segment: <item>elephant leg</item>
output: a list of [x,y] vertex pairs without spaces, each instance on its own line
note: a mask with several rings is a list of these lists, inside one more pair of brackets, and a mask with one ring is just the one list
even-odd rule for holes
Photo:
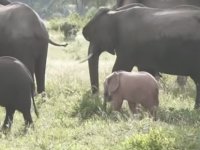
[[133,114],[137,113],[136,108],[136,103],[131,101],[128,101],[129,108]]
[[35,70],[35,74],[37,86],[37,91],[39,94],[43,92],[44,90],[45,92],[45,68],[41,66],[40,67],[40,62],[39,60],[36,64]]
[[195,107],[193,108],[198,109],[200,108],[200,84],[198,83],[196,83],[196,94]]
[[30,111],[30,108],[29,110],[27,109],[21,113],[23,113],[23,115],[25,122],[25,128],[31,127],[29,126],[33,123]]
[[196,95],[195,104],[194,108],[197,109],[199,109],[200,107],[200,79],[193,77],[191,77],[195,83],[196,87]]
[[155,107],[149,108],[148,112],[149,110],[149,116],[154,118],[153,119],[155,122],[157,119],[157,107],[153,106]]
[[176,81],[181,88],[182,88],[186,85],[187,81],[187,77],[185,76],[177,76],[177,77]]
[[105,99],[103,102],[103,108],[105,111],[107,107],[107,103]]
[[[40,56],[39,57],[36,61],[35,64],[35,73],[37,85],[37,92],[40,93],[44,92],[45,90],[45,77],[46,67],[46,63],[47,51],[42,53],[45,53]],[[48,48],[47,46],[46,50]]]
[[111,104],[111,106],[112,110],[116,111],[120,111],[121,107],[122,107],[123,99],[119,98],[114,98],[116,99],[112,99]]
[[14,112],[15,112],[15,109],[8,107],[6,107],[6,114],[3,126],[2,127],[3,130],[7,130],[8,128],[10,130],[12,125]]
[[129,59],[125,60],[122,60],[124,59],[117,58],[113,67],[112,72],[117,71],[123,71],[121,70],[130,72],[132,69],[134,65],[132,65],[132,63],[127,60]]
[[33,59],[25,60],[25,62],[30,62],[25,64],[29,71],[32,77],[34,85],[33,87],[34,95],[36,91],[35,86],[35,78],[34,74],[35,72],[35,68],[34,59],[32,58]]

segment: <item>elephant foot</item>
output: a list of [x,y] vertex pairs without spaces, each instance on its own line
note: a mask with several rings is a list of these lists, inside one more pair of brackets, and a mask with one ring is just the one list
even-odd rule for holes
[[200,110],[200,104],[195,104],[194,109],[199,110]]
[[103,110],[106,111],[107,105],[107,103],[105,102],[103,102]]
[[25,126],[24,130],[24,134],[26,134],[31,130],[33,129],[34,131],[34,124],[32,123],[26,123]]
[[37,101],[38,99],[37,104],[41,105],[40,104],[46,103],[44,102],[48,101],[48,94],[47,96],[46,92],[44,92],[37,95]]
[[43,93],[40,93],[42,98],[48,97],[47,96],[46,92],[41,92]]
[[1,133],[2,131],[4,135],[5,133],[5,135],[9,133],[11,130],[11,129],[8,124],[7,125],[3,125],[1,129]]
[[99,91],[98,87],[94,86],[92,86],[92,90],[91,88],[92,92],[92,94],[98,94],[99,92]]

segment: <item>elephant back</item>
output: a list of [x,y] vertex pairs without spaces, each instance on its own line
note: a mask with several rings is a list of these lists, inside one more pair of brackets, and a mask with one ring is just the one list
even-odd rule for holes
[[43,22],[36,12],[27,5],[19,2],[15,2],[5,6],[0,6],[0,21],[1,19],[0,26],[0,30],[3,30],[3,33],[5,37],[8,36],[15,39],[16,38],[27,38],[31,37],[46,38],[44,39],[48,38],[48,34],[45,27]]

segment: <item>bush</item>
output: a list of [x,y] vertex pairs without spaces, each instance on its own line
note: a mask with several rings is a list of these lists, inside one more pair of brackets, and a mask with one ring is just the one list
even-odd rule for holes
[[85,26],[85,24],[89,21],[90,17],[86,16],[86,17],[81,16],[76,13],[69,14],[67,18],[61,18],[51,19],[49,22],[48,29],[56,31],[62,31],[66,39],[73,40],[74,40],[76,36],[78,31]]
[[74,109],[74,112],[71,114],[74,116],[79,116],[80,119],[88,119],[95,115],[101,116],[103,112],[103,106],[102,102],[100,98],[97,97],[99,96],[94,95],[92,96],[90,92],[86,92],[88,93],[84,94],[82,99],[79,104],[76,105]]
[[61,19],[62,18],[58,19],[59,18],[55,19],[51,19],[48,23],[49,23],[48,29],[56,31],[59,31],[60,30],[60,26],[63,24],[64,20],[63,18]]
[[60,30],[63,32],[66,39],[72,39],[70,40],[74,39],[78,31],[79,30],[77,25],[68,23],[69,22],[67,22],[63,23],[60,27]]
[[175,144],[175,138],[171,137],[171,134],[170,134],[166,131],[162,129],[152,129],[148,132],[150,133],[141,134],[137,134],[133,136],[129,139],[123,143],[123,146],[125,150],[173,150],[173,148]]

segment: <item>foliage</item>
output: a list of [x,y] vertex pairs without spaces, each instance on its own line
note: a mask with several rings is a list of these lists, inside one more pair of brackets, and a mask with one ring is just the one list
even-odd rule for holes
[[[98,8],[102,6],[107,6],[111,7],[117,2],[114,0],[18,0],[19,1],[27,4],[31,7],[38,12],[41,17],[47,19],[54,17],[65,17],[74,12],[78,13],[81,15],[85,14],[89,8],[93,7]],[[17,0],[12,0],[11,0],[13,2]]]
[[90,19],[91,19],[93,11],[90,12],[92,13],[88,13],[85,17],[81,16],[76,13],[74,13],[70,14],[67,18],[56,18],[49,20],[50,25],[50,29],[55,30],[60,30],[61,26],[65,23],[71,24],[77,26],[79,29],[83,27],[89,20]]
[[91,17],[92,15],[90,14],[94,12],[92,11],[85,16],[86,17],[81,16],[76,13],[74,13],[70,14],[67,18],[55,18],[50,20],[49,23],[48,28],[52,30],[59,31],[61,31],[64,35],[66,39],[72,39],[70,40],[74,39],[78,31],[80,31],[83,27],[88,21]]
[[185,129],[177,127],[175,128],[157,127],[153,127],[146,133],[138,133],[133,135],[125,140],[119,147],[120,149],[127,150],[181,150],[198,150],[198,149],[200,145],[198,142],[200,140],[200,136],[199,134],[195,134],[195,132],[199,132],[199,128],[198,130],[191,128],[186,127]]
[[90,118],[94,115],[98,115],[100,116],[104,113],[103,108],[102,102],[101,99],[96,96],[96,95],[91,97],[91,92],[87,92],[83,95],[82,99],[81,99],[79,104],[74,107],[74,112],[72,113],[74,117],[75,116],[79,116],[80,119],[86,119]]
[[78,31],[78,27],[75,25],[71,24],[67,22],[63,23],[60,27],[60,30],[63,32],[66,39],[73,39],[76,35]]
[[176,138],[172,137],[171,133],[168,133],[168,131],[163,129],[159,129],[159,128],[157,129],[149,129],[151,130],[147,133],[138,134],[134,135],[127,140],[123,143],[124,150],[172,150],[175,148],[173,148],[175,144],[175,139]]

